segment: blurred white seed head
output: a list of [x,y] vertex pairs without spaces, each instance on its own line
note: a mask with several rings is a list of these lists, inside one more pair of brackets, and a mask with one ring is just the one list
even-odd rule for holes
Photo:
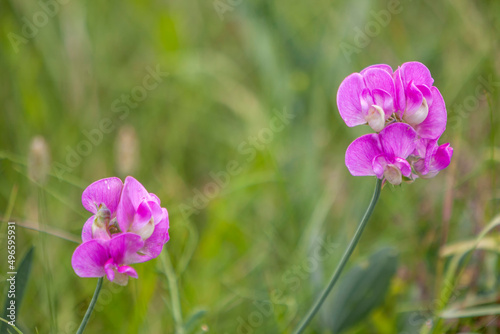
[[45,184],[48,174],[50,170],[50,153],[49,148],[45,139],[41,136],[37,136],[32,139],[28,156],[28,176],[34,181],[40,184]]
[[117,173],[121,176],[124,176],[133,174],[137,168],[138,154],[139,145],[136,132],[133,126],[129,125],[124,125],[119,129],[115,143],[115,161]]

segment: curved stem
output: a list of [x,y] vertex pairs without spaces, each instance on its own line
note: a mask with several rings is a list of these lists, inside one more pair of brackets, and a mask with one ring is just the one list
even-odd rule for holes
[[329,283],[301,323],[298,328],[294,333],[299,334],[303,332],[315,315],[318,312],[326,298],[334,286],[341,274],[349,258],[353,252],[371,215],[378,200],[380,193],[383,180],[377,179],[377,181],[371,201],[352,239],[344,253]]
[[98,298],[102,285],[103,281],[103,277],[99,277],[98,280],[96,288],[93,297],[91,301],[84,317],[78,329],[77,334],[82,334],[87,324],[92,313]]

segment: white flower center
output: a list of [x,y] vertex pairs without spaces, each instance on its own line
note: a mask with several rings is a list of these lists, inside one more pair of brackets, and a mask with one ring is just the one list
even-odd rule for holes
[[373,105],[369,108],[368,113],[365,117],[365,119],[369,125],[374,131],[379,132],[384,128],[385,124],[385,114],[382,108],[376,105]]

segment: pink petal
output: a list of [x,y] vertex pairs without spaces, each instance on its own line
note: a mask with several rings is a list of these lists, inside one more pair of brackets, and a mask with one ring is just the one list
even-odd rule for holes
[[440,92],[436,87],[431,87],[432,97],[432,103],[429,107],[429,112],[427,118],[421,123],[415,126],[415,129],[420,137],[424,138],[433,139],[439,138],[446,128],[447,117],[446,106],[443,98]]
[[375,69],[381,69],[385,71],[391,75],[391,76],[393,75],[393,71],[391,67],[391,66],[384,64],[375,64],[377,65],[373,65],[369,66],[361,71],[360,74],[362,74],[362,75],[367,71],[371,69],[377,68]]
[[345,156],[345,162],[348,169],[353,176],[362,176],[375,175],[372,166],[373,159],[378,155],[382,153],[377,134],[368,134],[358,138],[348,146]]
[[431,89],[424,85],[416,85],[416,86],[420,91],[425,99],[426,99],[428,104],[432,104],[433,100]]
[[346,124],[350,127],[358,125],[365,124],[366,122],[361,112],[361,108],[360,97],[363,90],[365,88],[362,75],[358,73],[353,73],[344,79],[339,88],[337,94],[337,104],[340,115]]
[[144,246],[138,252],[138,254],[133,254],[129,259],[129,263],[138,263],[147,261],[157,257],[161,252],[165,243],[170,239],[168,233],[169,225],[168,217],[156,225],[153,234],[149,238],[144,241]]
[[105,275],[104,265],[109,258],[106,248],[97,240],[90,240],[78,246],[74,252],[72,258],[72,266],[76,274],[81,277],[101,277]]
[[148,204],[151,210],[152,216],[154,220],[155,225],[159,223],[163,218],[164,213],[160,205],[155,202],[151,201],[149,201]]
[[143,247],[144,243],[140,236],[136,234],[132,233],[122,233],[113,238],[107,242],[107,246],[109,251],[110,257],[113,258],[114,263],[118,265],[127,264],[133,263],[133,259],[135,258],[137,251]]
[[423,101],[423,97],[424,97],[421,91],[417,88],[413,82],[408,85],[405,92],[406,94],[406,109],[403,114],[412,114],[421,106]]
[[133,224],[132,222],[131,230],[135,231],[140,229],[145,225],[153,218],[152,213],[152,211],[147,201],[145,200],[141,202],[137,208],[136,215],[135,213]]
[[164,219],[166,222],[166,230],[165,236],[164,243],[168,242],[169,238],[168,230],[169,226],[169,217],[167,209],[163,208],[162,209],[163,214],[162,218],[162,222]]
[[403,175],[409,178],[412,173],[411,165],[404,159],[400,158],[395,158],[395,160],[394,165],[398,167],[402,174]]
[[377,156],[372,160],[372,167],[374,172],[377,177],[377,178],[381,179],[383,176],[385,168],[389,163],[386,157],[382,154]]
[[82,204],[84,208],[93,213],[97,213],[97,207],[101,204],[105,204],[106,206],[112,213],[116,211],[120,197],[121,192],[123,187],[123,183],[119,178],[115,177],[108,178],[96,181],[87,187],[84,191],[82,195]]
[[419,62],[407,62],[402,65],[401,69],[403,73],[402,77],[405,84],[409,84],[412,80],[416,85],[425,85],[431,88],[434,81],[428,68],[423,64]]
[[393,96],[386,92],[386,91],[378,89],[374,89],[372,92],[375,104],[379,106],[384,110],[385,117],[386,121],[393,113],[395,111],[394,106],[394,101]]
[[367,114],[370,107],[375,103],[369,90],[365,88],[361,93],[360,98],[361,110],[362,110],[361,114],[366,124],[366,119],[365,117]]
[[367,71],[363,73],[363,77],[365,84],[368,89],[372,91],[376,89],[382,90],[388,93],[389,95],[394,96],[395,94],[395,90],[394,81],[391,75],[384,70],[379,68],[372,68],[367,70]]
[[441,170],[444,169],[449,166],[453,153],[453,149],[450,145],[449,143],[442,145],[438,147],[432,158],[429,168],[432,171],[436,172]]
[[396,95],[395,104],[395,108],[399,117],[402,117],[403,112],[406,110],[406,104],[405,87],[403,83],[402,76],[401,68],[399,67],[398,67],[393,76],[394,77],[395,87],[395,97]]
[[119,267],[118,268],[118,272],[122,274],[125,274],[129,276],[137,279],[138,277],[138,275],[135,269],[129,266],[123,265]]
[[[134,222],[136,213],[143,200],[149,199],[149,194],[146,190],[143,185],[138,182],[134,177],[128,176],[125,180],[125,182],[121,196],[120,202],[118,206],[117,213],[117,219],[120,229],[125,232],[130,230],[131,226]],[[142,217],[141,215],[139,219]]]
[[401,123],[394,123],[384,128],[380,133],[380,141],[383,148],[385,154],[391,159],[397,157],[405,159],[415,150],[416,146],[416,141],[417,135],[415,131],[412,127],[407,124]]
[[93,239],[92,232],[92,225],[94,221],[95,217],[95,215],[92,215],[85,223],[82,230],[82,241],[85,242]]
[[115,278],[115,276],[116,264],[115,264],[113,259],[111,257],[106,263],[104,266],[104,268],[107,278],[109,281],[113,281]]
[[151,202],[152,201],[154,201],[159,205],[161,205],[161,202],[157,195],[156,195],[153,193],[149,193],[150,197]]

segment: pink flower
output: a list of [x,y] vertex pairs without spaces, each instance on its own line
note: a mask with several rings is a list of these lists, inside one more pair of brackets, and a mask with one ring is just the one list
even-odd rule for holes
[[438,89],[433,86],[434,81],[428,68],[419,62],[408,62],[401,65],[394,73],[389,65],[382,64],[370,66],[360,72],[349,75],[340,85],[337,96],[337,103],[341,117],[349,127],[367,123],[377,134],[363,136],[355,140],[348,148],[346,154],[346,164],[352,175],[374,175],[393,184],[400,184],[403,180],[412,181],[417,177],[428,178],[433,177],[450,164],[453,150],[449,144],[437,145],[438,140],[446,128],[447,114],[444,100]]
[[130,233],[123,233],[107,240],[96,239],[85,242],[77,247],[72,258],[72,265],[77,275],[81,277],[101,277],[106,276],[109,280],[121,285],[126,285],[129,277],[138,278],[137,272],[127,264],[137,263],[137,252],[144,246],[144,242],[138,235]]
[[417,147],[414,153],[417,159],[413,164],[416,176],[414,177],[431,178],[437,175],[439,171],[446,168],[450,164],[453,153],[453,149],[448,142],[439,146],[438,147],[437,140],[421,139],[417,142]]
[[425,138],[434,139],[439,138],[446,128],[447,116],[446,108],[444,100],[438,89],[432,85],[434,81],[428,68],[420,62],[406,62],[394,72],[394,77],[396,92],[396,105],[398,117],[403,121],[414,127],[420,137]]
[[368,134],[360,137],[353,142],[347,149],[345,157],[345,162],[348,169],[353,176],[377,176],[380,180],[384,177],[390,184],[399,185],[402,181],[404,176],[408,178],[411,177],[412,171],[410,163],[406,160],[415,149],[417,136],[415,131],[411,126],[401,123],[394,123],[386,127],[378,134]]
[[368,67],[359,73],[354,73],[345,78],[338,89],[337,98],[337,103],[340,114],[342,118],[349,127],[351,127],[363,124],[368,124],[374,131],[379,132],[384,128],[386,122],[392,114],[396,111],[395,104],[396,91],[394,81],[392,77],[392,69],[387,65],[380,64]]
[[[101,271],[95,269],[97,262],[101,266],[103,259],[106,258],[104,265],[108,279],[112,280],[116,273],[136,277],[135,271],[126,264],[145,262],[158,256],[161,252],[165,243],[169,240],[168,230],[169,226],[168,213],[166,209],[161,207],[159,198],[145,189],[137,180],[129,176],[123,185],[121,180],[115,177],[100,180],[93,183],[85,189],[82,195],[82,203],[85,208],[94,214],[85,223],[82,230],[82,244],[78,247],[73,256],[73,266],[77,275],[84,277],[97,277],[104,276],[82,276]],[[86,255],[93,264],[87,272],[84,266],[89,263],[82,260]],[[124,279],[124,275],[118,275],[120,281]],[[123,242],[118,244],[122,248],[116,248],[117,242]],[[119,253],[116,249],[124,254]]]

